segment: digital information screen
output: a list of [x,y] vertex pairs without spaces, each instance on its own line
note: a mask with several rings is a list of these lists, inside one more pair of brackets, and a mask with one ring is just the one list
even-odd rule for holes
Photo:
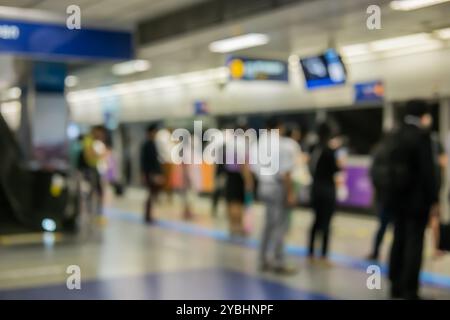
[[303,58],[300,61],[306,81],[306,88],[311,89],[322,87],[332,86],[344,84],[346,81],[347,76],[345,67],[339,54],[333,49],[328,49],[325,53],[321,55]]

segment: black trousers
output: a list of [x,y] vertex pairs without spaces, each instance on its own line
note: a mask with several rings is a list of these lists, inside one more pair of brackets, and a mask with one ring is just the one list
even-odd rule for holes
[[145,182],[148,193],[147,198],[145,202],[144,209],[144,218],[145,222],[152,222],[153,220],[153,213],[152,211],[153,205],[161,189],[161,186],[155,183],[154,178],[154,174],[150,173],[146,173],[145,176]]
[[389,275],[391,283],[391,293],[393,297],[400,297],[408,299],[413,299],[418,296],[420,269],[421,269],[423,249],[424,235],[427,223],[426,220],[410,218],[405,215],[394,217],[394,238],[391,250],[389,269]]
[[378,202],[377,205],[379,224],[379,226],[377,232],[376,232],[373,246],[373,250],[371,256],[376,259],[378,259],[380,246],[381,246],[383,239],[388,227],[391,222],[392,218],[392,215],[389,209],[388,209],[380,202]]
[[326,257],[328,252],[331,220],[335,210],[336,203],[335,188],[334,184],[321,184],[313,186],[311,195],[312,205],[315,215],[315,219],[310,230],[309,245],[309,255],[313,256],[315,248],[315,240],[318,232],[320,232],[322,236],[322,245],[321,256]]

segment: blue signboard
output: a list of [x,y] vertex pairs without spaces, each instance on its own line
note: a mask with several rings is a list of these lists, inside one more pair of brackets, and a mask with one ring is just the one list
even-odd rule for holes
[[227,60],[227,66],[230,72],[230,78],[233,80],[244,80],[248,81],[259,80],[264,80],[281,81],[288,82],[288,66],[286,62],[277,60],[257,59],[230,56]]
[[300,60],[306,82],[306,88],[311,89],[322,87],[340,85],[346,83],[346,70],[341,58],[334,49],[329,49],[321,55],[304,58]]
[[20,21],[16,20],[6,20],[0,19],[0,53],[6,53],[30,56],[34,58],[58,59],[77,59],[128,60],[134,57],[133,38],[131,32],[105,30],[86,28],[71,30],[64,25]]
[[197,115],[205,115],[209,114],[209,108],[207,102],[199,100],[195,101],[194,102],[194,114]]
[[383,101],[384,97],[384,85],[382,81],[370,81],[372,82],[359,83],[355,84],[354,87],[355,96],[354,98],[355,102],[379,102]]

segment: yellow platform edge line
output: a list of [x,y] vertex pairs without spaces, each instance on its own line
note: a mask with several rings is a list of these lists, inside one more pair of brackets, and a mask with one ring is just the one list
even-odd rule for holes
[[46,235],[50,234],[54,237],[54,241],[57,242],[61,241],[63,238],[63,234],[59,233],[50,233],[41,232],[37,233],[28,233],[20,234],[6,235],[0,236],[0,245],[5,246],[23,244],[30,244],[43,243]]

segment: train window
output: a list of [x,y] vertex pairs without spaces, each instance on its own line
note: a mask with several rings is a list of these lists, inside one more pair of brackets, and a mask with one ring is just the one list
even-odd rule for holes
[[[431,108],[431,113],[433,117],[433,122],[432,131],[437,132],[439,131],[439,124],[440,120],[439,115],[439,104],[437,103],[432,103],[430,104]],[[395,122],[397,126],[402,122],[406,112],[406,108],[404,104],[399,103],[394,105],[394,114]]]
[[350,154],[365,155],[370,154],[371,151],[376,143],[381,139],[382,133],[382,118],[383,111],[381,107],[376,108],[354,109],[354,108],[346,110],[330,111],[327,114],[328,119],[335,122],[346,141]]

